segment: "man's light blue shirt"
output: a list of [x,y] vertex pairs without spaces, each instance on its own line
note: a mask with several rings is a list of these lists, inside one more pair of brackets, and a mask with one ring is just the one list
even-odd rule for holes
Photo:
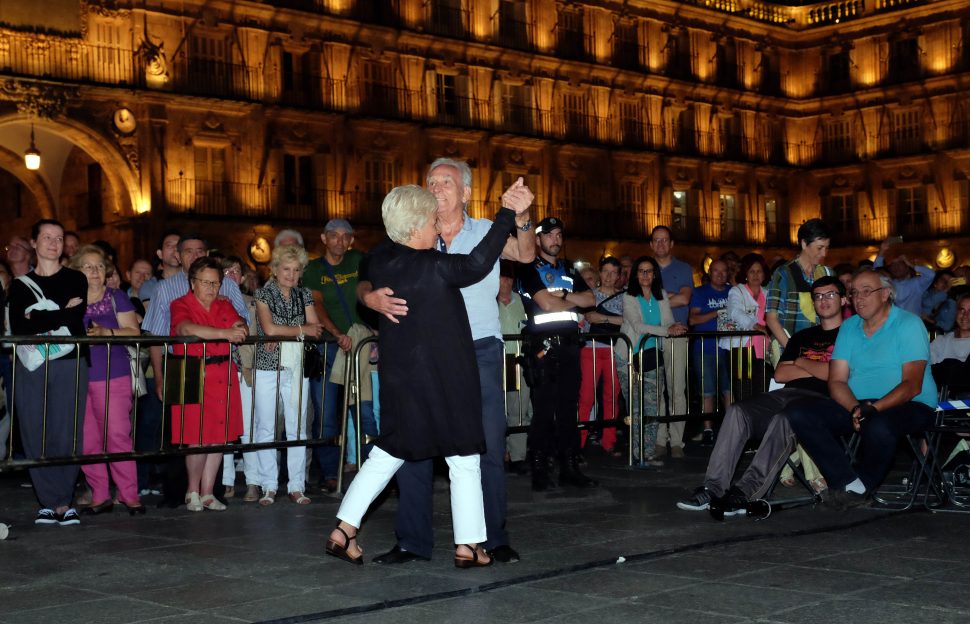
[[[142,330],[156,336],[171,336],[171,323],[170,306],[173,301],[189,292],[189,284],[187,274],[182,271],[161,281],[149,304],[145,319],[142,324]],[[248,327],[250,321],[248,311],[237,284],[232,279],[223,279],[219,294],[228,298],[237,312],[245,321]]]
[[[935,279],[936,272],[928,266],[917,266],[918,275],[900,280],[893,278],[892,282],[896,291],[895,305],[916,315],[920,314],[923,294],[932,284]],[[873,264],[873,268],[879,268],[884,266],[884,260],[883,256],[878,256]]]
[[[491,337],[502,338],[497,298],[499,287],[499,262],[497,261],[487,276],[475,284],[461,289],[472,334],[473,340]],[[466,213],[462,227],[446,250],[450,254],[469,254],[486,235],[492,224],[491,220],[471,218]]]
[[929,363],[930,354],[927,330],[919,317],[893,305],[886,321],[871,337],[865,335],[862,318],[855,314],[843,322],[834,347],[832,360],[845,360],[849,366],[848,385],[857,399],[879,399],[886,395],[901,382],[903,363],[922,360],[926,362],[921,391],[913,400],[935,408],[937,404],[937,389],[933,380]]

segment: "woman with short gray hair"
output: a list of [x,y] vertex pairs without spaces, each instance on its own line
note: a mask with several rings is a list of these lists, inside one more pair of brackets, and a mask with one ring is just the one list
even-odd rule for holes
[[382,204],[382,217],[390,240],[372,251],[368,273],[375,289],[387,287],[408,301],[409,312],[396,323],[382,316],[379,327],[380,367],[381,436],[343,499],[337,514],[339,522],[328,539],[326,552],[351,563],[362,564],[364,554],[357,541],[357,531],[368,508],[402,464],[444,455],[450,471],[456,567],[467,568],[489,565],[492,561],[480,545],[486,538],[479,455],[486,449],[481,414],[481,391],[473,341],[460,289],[480,281],[494,266],[514,225],[514,211],[502,208],[484,239],[467,255],[434,252],[438,234],[436,219],[437,203],[432,193],[414,185],[392,189]]
[[[272,277],[265,286],[256,291],[257,334],[262,337],[296,337],[299,341],[274,342],[270,340],[256,345],[256,360],[253,438],[254,443],[272,442],[275,436],[277,408],[283,409],[286,440],[306,439],[307,424],[304,417],[309,396],[309,381],[302,373],[303,355],[302,340],[304,336],[318,338],[322,330],[315,311],[311,292],[298,284],[308,261],[306,250],[296,245],[283,245],[274,249],[270,265]],[[306,446],[293,446],[286,449],[288,478],[287,490],[290,500],[300,506],[311,502],[305,494]],[[265,449],[256,452],[258,478],[263,492],[258,502],[263,506],[274,504],[279,481],[276,449]]]

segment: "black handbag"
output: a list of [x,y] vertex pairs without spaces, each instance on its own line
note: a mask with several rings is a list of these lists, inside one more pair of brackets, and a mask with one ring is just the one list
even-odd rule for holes
[[204,360],[200,357],[182,356],[173,356],[169,355],[165,374],[164,403],[168,405],[193,404],[201,403],[204,382],[203,381]]
[[310,379],[322,376],[324,371],[324,363],[323,356],[317,347],[317,343],[311,342],[304,342],[304,352],[303,371],[304,377]]

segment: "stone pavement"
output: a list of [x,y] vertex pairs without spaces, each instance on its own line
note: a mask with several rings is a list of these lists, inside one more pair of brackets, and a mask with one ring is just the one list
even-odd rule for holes
[[454,569],[446,479],[436,480],[436,548],[433,561],[386,567],[370,563],[369,558],[393,546],[393,495],[371,512],[360,535],[369,563],[358,568],[324,555],[324,546],[339,500],[318,493],[310,506],[299,507],[282,498],[268,509],[234,499],[226,513],[150,509],[148,515],[132,518],[120,513],[84,519],[81,527],[35,527],[31,522],[36,509],[31,490],[20,487],[21,475],[0,475],[0,521],[13,524],[9,538],[0,542],[0,623],[69,622],[356,622],[379,623],[575,622],[605,624],[616,622],[720,622],[892,624],[898,622],[970,623],[968,515],[890,512],[861,509],[842,514],[816,507],[784,511],[766,520],[736,519],[718,524],[705,513],[678,511],[673,504],[702,480],[707,452],[689,449],[688,457],[658,472],[632,471],[592,451],[589,472],[602,481],[599,489],[532,494],[527,477],[510,477],[510,531],[523,561],[474,570]]

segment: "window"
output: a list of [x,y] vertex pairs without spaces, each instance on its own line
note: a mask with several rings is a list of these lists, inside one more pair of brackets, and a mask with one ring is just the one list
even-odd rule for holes
[[763,95],[776,96],[781,94],[781,85],[780,64],[778,58],[774,54],[762,53],[761,60],[760,74],[761,78],[760,83],[760,90]]
[[461,6],[461,0],[432,0],[430,4],[431,13],[430,30],[435,33],[446,36],[461,37],[466,34],[466,21],[464,12]]
[[563,198],[561,203],[564,219],[574,218],[578,219],[586,206],[586,196],[587,188],[584,180],[577,178],[570,178],[563,181]]
[[502,45],[522,50],[531,50],[531,43],[529,35],[529,25],[527,21],[526,2],[522,0],[502,0],[499,4],[499,38]]
[[639,146],[644,144],[647,135],[643,120],[642,110],[639,101],[621,101],[619,105],[620,120],[622,135],[622,140],[625,145]]
[[393,86],[392,69],[391,64],[373,61],[364,61],[362,68],[362,97],[361,106],[364,112],[377,115],[397,114],[398,109]]
[[199,91],[220,94],[225,94],[229,92],[231,81],[229,57],[229,44],[225,37],[217,34],[206,34],[198,33],[192,35],[189,40],[189,60],[188,71],[190,78],[189,88],[194,88]]
[[823,128],[823,139],[822,154],[826,163],[843,163],[852,160],[855,156],[851,133],[850,123],[847,119],[838,118],[826,122]]
[[730,88],[736,88],[738,85],[738,72],[737,53],[736,46],[733,40],[729,40],[724,43],[718,43],[715,54],[716,56],[716,80],[718,85]]
[[905,231],[905,228],[913,228],[918,231],[924,229],[928,226],[927,199],[926,188],[922,186],[899,188],[896,193],[896,211],[898,231]]
[[666,44],[667,60],[666,66],[667,74],[672,77],[682,79],[688,79],[692,76],[691,63],[691,50],[689,33],[686,29],[682,29],[675,32],[670,33]]
[[641,67],[640,48],[638,41],[638,23],[634,21],[621,20],[616,22],[613,35],[613,64],[618,67],[629,69],[637,69]]
[[558,15],[557,32],[557,51],[561,57],[574,60],[584,60],[587,54],[586,50],[582,11],[570,8],[561,8]]
[[586,110],[586,99],[584,94],[568,93],[563,95],[563,107],[566,139],[583,141],[590,139],[590,134],[589,121]]
[[644,197],[643,184],[631,181],[621,182],[619,189],[619,202],[621,210],[628,215],[638,215],[642,213]]
[[677,147],[680,152],[690,153],[696,150],[696,140],[694,124],[694,110],[692,106],[689,106],[678,114],[677,129]]
[[305,106],[318,102],[316,84],[312,74],[310,55],[284,51],[281,58],[282,64],[282,98],[284,102],[299,106]]
[[502,103],[504,130],[511,132],[525,134],[531,134],[533,130],[533,111],[531,89],[528,85],[520,85],[502,84]]
[[765,232],[766,240],[773,241],[778,234],[778,213],[777,200],[772,198],[764,200]]
[[99,70],[108,72],[108,80],[121,78],[113,73],[124,66],[125,57],[130,60],[130,52],[124,50],[121,38],[121,29],[119,25],[99,23],[97,27],[96,57]]
[[849,50],[843,49],[836,52],[828,54],[824,59],[823,64],[823,91],[827,93],[839,93],[847,91],[851,88],[850,74],[850,65]]
[[738,115],[720,117],[721,152],[725,158],[736,160],[742,159],[743,154],[744,138],[742,128],[742,121]]
[[688,228],[688,193],[685,191],[672,191],[672,204],[671,227],[677,238],[686,233]]
[[389,191],[394,187],[396,178],[396,164],[391,160],[380,158],[369,158],[364,160],[364,194],[367,199],[374,200],[381,202]]
[[917,153],[922,150],[921,122],[919,110],[894,111],[892,122],[891,148],[896,155]]
[[916,37],[898,39],[890,43],[889,65],[887,74],[887,78],[893,82],[904,82],[919,79],[921,72],[921,52]]
[[465,77],[448,74],[436,74],[436,89],[435,93],[437,118],[439,122],[458,125],[469,123],[469,102],[467,96],[467,81]]
[[226,164],[226,152],[224,147],[214,147],[194,146],[194,171],[195,175],[194,186],[194,206],[196,210],[204,214],[225,214],[227,210],[229,190],[227,185]]
[[313,172],[313,160],[311,155],[297,155],[285,154],[283,158],[284,201],[289,205],[309,206],[313,204],[314,179]]
[[857,232],[857,210],[855,193],[833,195],[823,198],[822,218],[831,229],[834,236],[842,242],[854,240]]
[[721,237],[725,240],[737,240],[738,236],[743,234],[744,229],[743,224],[738,218],[737,196],[733,194],[725,194],[723,193],[719,195],[719,205],[721,229]]

